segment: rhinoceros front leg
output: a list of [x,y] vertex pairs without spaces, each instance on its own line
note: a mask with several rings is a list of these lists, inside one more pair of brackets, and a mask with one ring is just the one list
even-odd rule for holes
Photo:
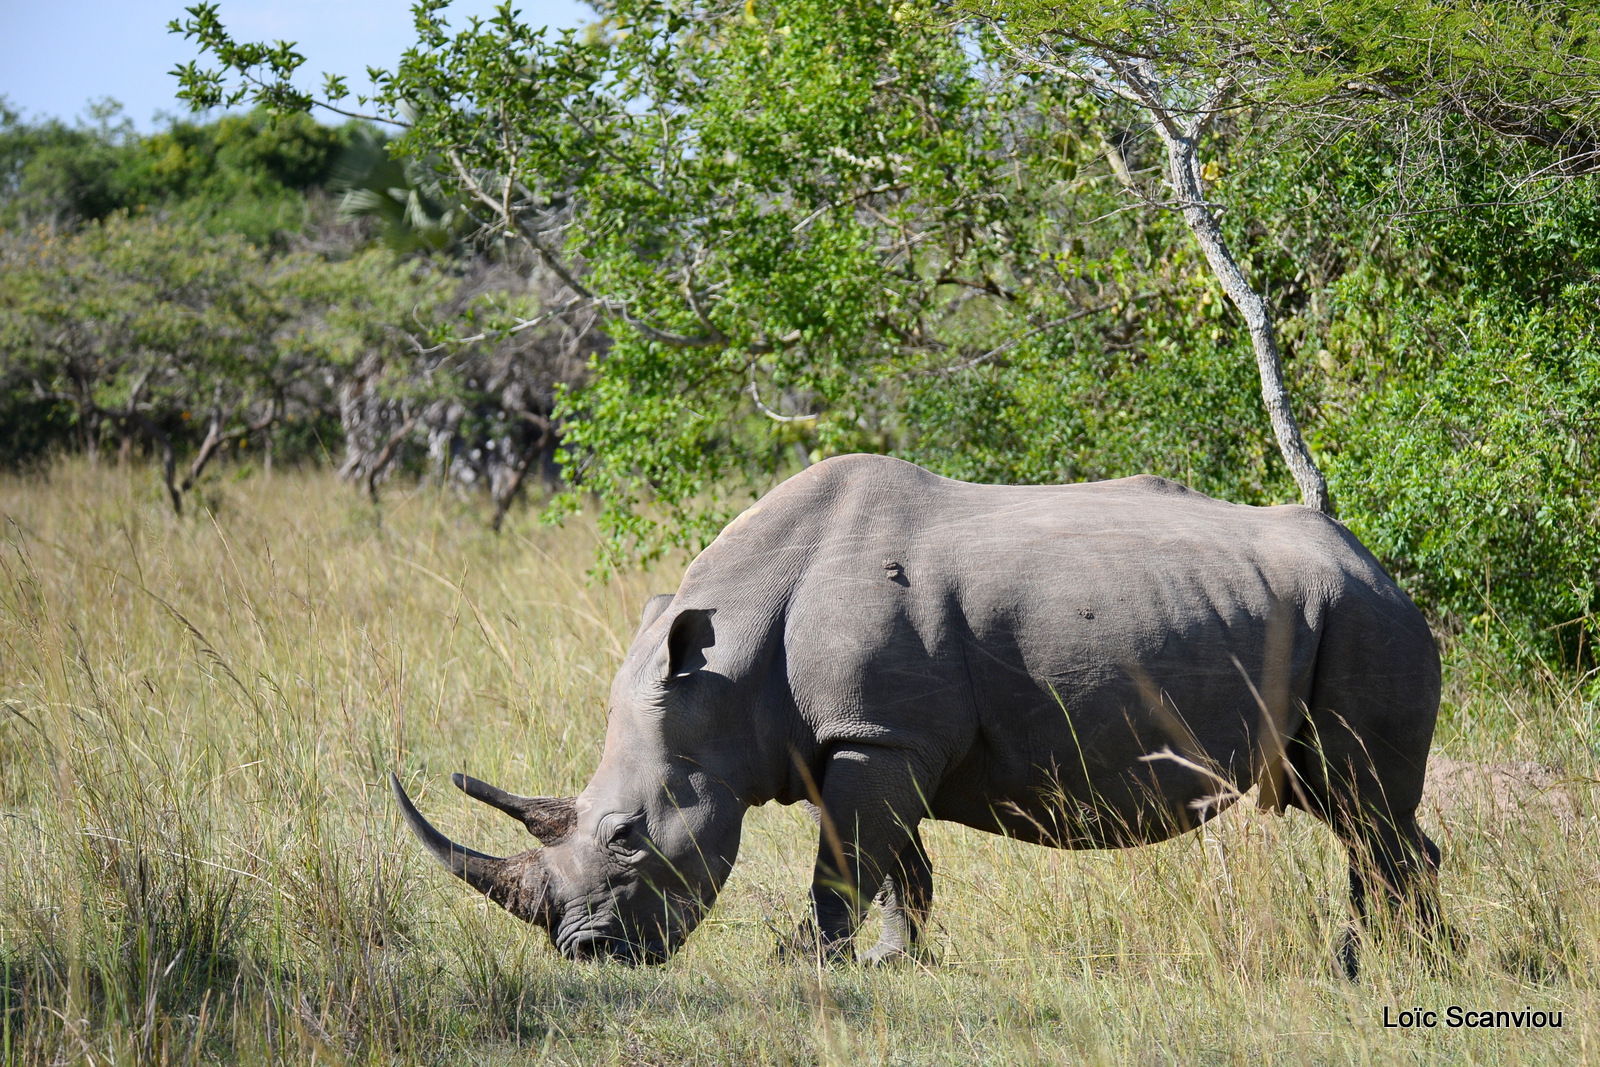
[[[830,958],[848,958],[852,953],[852,941],[871,899],[868,893],[892,878],[898,891],[893,906],[886,906],[885,938],[901,951],[918,943],[932,893],[932,875],[915,829],[925,813],[927,789],[919,788],[918,777],[907,752],[867,745],[840,745],[832,749],[821,781],[821,834],[811,893],[820,948]],[[876,948],[867,958],[881,957]]]
[[903,959],[925,960],[929,958],[924,936],[933,896],[932,868],[918,831],[913,830],[910,842],[901,850],[894,868],[884,882],[877,899],[882,908],[882,931],[877,945],[863,954],[863,960],[872,963],[888,963]]

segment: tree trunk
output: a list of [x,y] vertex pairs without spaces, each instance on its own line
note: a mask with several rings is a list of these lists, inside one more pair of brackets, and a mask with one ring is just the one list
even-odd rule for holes
[[123,418],[134,423],[159,449],[162,462],[163,481],[175,514],[181,515],[181,492],[176,483],[175,454],[170,437],[154,423],[138,412],[130,409]]
[[537,447],[524,457],[522,462],[514,467],[506,484],[497,492],[493,492],[493,481],[491,487],[495,505],[495,509],[491,524],[493,532],[499,533],[511,506],[522,487],[528,470],[537,461],[538,451]]
[[366,483],[369,498],[373,504],[377,504],[379,499],[378,485],[381,477],[410,433],[417,423],[418,417],[414,415],[408,417],[395,433],[391,435],[383,448],[374,460],[367,474]]
[[1205,200],[1198,159],[1198,133],[1188,135],[1170,128],[1158,119],[1154,125],[1167,150],[1171,185],[1182,205],[1182,214],[1222,287],[1243,318],[1252,342],[1260,379],[1262,396],[1282,455],[1298,487],[1304,504],[1332,516],[1335,510],[1326,480],[1310,453],[1292,410],[1270,307],[1264,297],[1253,289],[1229,250],[1217,220]]
[[207,434],[200,447],[181,486],[183,492],[190,490],[197,482],[205,468],[221,446],[226,437],[223,431],[222,414],[220,408],[214,408]]

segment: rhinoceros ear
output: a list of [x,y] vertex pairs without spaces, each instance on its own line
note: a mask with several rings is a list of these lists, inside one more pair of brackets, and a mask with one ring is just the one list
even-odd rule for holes
[[715,645],[715,632],[711,621],[716,609],[684,609],[673,619],[669,632],[652,661],[652,669],[655,677],[664,683],[687,676],[706,665],[704,650]]
[[670,606],[674,598],[674,594],[669,593],[652,596],[644,607],[636,636],[649,628]]

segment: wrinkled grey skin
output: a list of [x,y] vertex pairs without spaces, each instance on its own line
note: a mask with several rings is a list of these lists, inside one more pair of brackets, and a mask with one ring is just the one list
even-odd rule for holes
[[[893,458],[844,455],[790,478],[729,525],[689,568],[676,595],[654,598],[612,687],[604,754],[593,780],[577,798],[515,798],[468,778],[457,783],[520,818],[547,846],[505,861],[470,852],[437,835],[394,786],[411,826],[441,861],[522,918],[545,925],[565,955],[659,962],[679,946],[712,903],[736,858],[743,815],[753,804],[815,801],[822,826],[812,891],[817,936],[824,951],[844,957],[874,889],[886,909],[885,936],[868,959],[919,953],[933,879],[916,827],[930,817],[1062,848],[1122,847],[1161,840],[1199,825],[1259,780],[1263,805],[1301,807],[1325,819],[1352,851],[1352,904],[1364,915],[1370,886],[1389,904],[1412,903],[1429,924],[1438,853],[1414,822],[1437,709],[1441,673],[1431,632],[1416,608],[1347,529],[1306,507],[1253,508],[1222,503],[1157,477],[1050,487],[983,486],[950,481]],[[1353,939],[1344,966],[1355,971]]]

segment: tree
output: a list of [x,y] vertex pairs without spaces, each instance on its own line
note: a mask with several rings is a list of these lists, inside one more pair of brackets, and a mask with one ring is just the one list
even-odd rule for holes
[[[6,247],[18,272],[7,287],[16,307],[3,403],[7,433],[0,460],[15,463],[62,445],[97,453],[106,433],[122,441],[124,454],[141,440],[165,456],[173,503],[241,430],[271,464],[286,430],[296,451],[344,444],[343,474],[376,498],[379,484],[398,468],[426,466],[441,478],[489,487],[498,526],[529,472],[548,471],[560,434],[551,416],[558,385],[581,379],[582,355],[600,340],[580,319],[505,333],[477,319],[492,306],[536,304],[548,288],[486,259],[461,254],[461,212],[443,195],[425,163],[390,156],[383,137],[366,124],[322,127],[300,112],[278,116],[259,110],[202,124],[177,121],[150,135],[136,134],[109,105],[97,110],[98,125],[26,124],[10,111],[0,112],[0,222],[15,229]],[[183,362],[209,368],[224,396],[221,410],[180,389],[192,420],[173,424],[171,404],[148,391],[151,384]],[[198,326],[183,348],[152,342],[151,321],[166,311],[219,327],[212,336]],[[230,407],[252,390],[269,395],[297,376],[314,385],[285,398],[296,422],[267,406],[240,414]],[[313,333],[279,373],[263,363],[294,331]],[[429,261],[404,267],[368,248],[379,231],[391,250],[429,252]],[[103,388],[122,389],[143,369],[156,376],[122,406],[107,406]],[[41,348],[52,318],[78,346],[74,356]],[[432,344],[436,306],[455,336],[477,332],[471,343]],[[118,270],[92,261],[114,238],[122,241]],[[93,294],[96,307],[73,307],[73,285]],[[182,271],[204,262],[218,267],[203,278]],[[74,387],[48,387],[64,370]]]
[[94,125],[68,126],[56,119],[36,124],[24,123],[19,114],[0,102],[0,225],[64,227],[82,218],[99,218],[120,205],[115,172],[136,136],[129,121],[115,121],[121,107],[108,99],[90,108]]
[[[0,373],[13,397],[23,391],[68,410],[81,447],[93,456],[106,434],[119,441],[124,456],[141,440],[160,457],[164,486],[175,512],[212,460],[232,443],[257,439],[270,450],[273,433],[288,422],[318,420],[333,412],[332,384],[344,367],[372,351],[400,344],[405,335],[394,327],[439,291],[438,283],[382,252],[334,263],[306,253],[275,258],[235,236],[209,234],[195,222],[115,215],[72,234],[37,233],[0,240],[6,266],[0,278]],[[195,449],[181,473],[177,463],[184,443]]]
[[308,222],[307,193],[330,185],[336,169],[354,154],[365,131],[358,126],[324,127],[304,115],[273,117],[262,111],[224,117],[208,123],[174,122],[156,133],[141,136],[120,114],[120,106],[108,100],[92,109],[92,122],[70,126],[55,120],[24,124],[15,113],[0,107],[0,227],[25,230],[42,225],[60,230],[101,219],[117,211],[164,210],[203,220],[211,231],[241,233],[257,244],[283,245],[285,234],[301,230]]
[[1225,82],[1243,105],[1271,110],[1313,112],[1323,121],[1404,131],[1405,146],[1417,161],[1437,160],[1448,145],[1470,142],[1475,132],[1488,131],[1533,151],[1523,159],[1526,175],[1578,177],[1600,171],[1600,11],[1580,0],[1336,0],[1280,5],[1238,0],[1162,0],[1109,7],[1086,0],[966,0],[962,7],[1008,23],[1020,37],[1061,53],[1152,65],[1161,75],[1208,88]]
[[[1257,365],[1262,398],[1282,456],[1292,474],[1305,504],[1330,515],[1335,511],[1326,480],[1310,452],[1293,411],[1284,377],[1282,356],[1270,306],[1245,275],[1224,237],[1214,205],[1208,201],[1200,150],[1203,135],[1225,103],[1233,85],[1227,78],[1220,78],[1202,94],[1186,79],[1165,76],[1154,61],[1111,53],[1079,52],[1062,63],[1039,57],[1031,60],[1103,92],[1117,95],[1145,109],[1167,156],[1167,183],[1176,199],[1171,205],[1179,210],[1226,294],[1245,320]],[[1129,178],[1128,188],[1139,191]]]
[[1422,0],[1376,6],[1357,0],[1301,5],[1261,5],[1248,0],[1169,0],[1111,7],[1082,0],[1043,4],[1035,0],[972,0],[966,6],[1006,22],[1026,43],[1012,46],[1013,55],[1144,107],[1168,155],[1167,178],[1178,208],[1250,331],[1267,409],[1283,456],[1308,504],[1331,514],[1333,500],[1295,420],[1283,378],[1281,353],[1268,304],[1247,279],[1225,241],[1206,192],[1200,155],[1202,135],[1221,109],[1236,101],[1258,108],[1343,107],[1345,122],[1394,122],[1397,115],[1427,114],[1436,129],[1449,116],[1543,150],[1555,157],[1535,171],[1577,175],[1600,171],[1600,16],[1591,6],[1556,0],[1493,4]]
[[588,357],[607,342],[594,328],[594,319],[536,313],[505,329],[492,326],[465,337],[463,327],[504,318],[507,312],[553,307],[560,282],[536,267],[521,273],[502,263],[470,260],[425,321],[411,314],[414,325],[431,327],[436,343],[424,344],[413,334],[400,346],[373,346],[340,377],[339,401],[345,451],[340,476],[363,484],[376,502],[379,483],[410,456],[440,481],[485,487],[494,505],[492,527],[498,531],[530,474],[553,481],[561,434],[555,411],[560,390],[582,384]]

